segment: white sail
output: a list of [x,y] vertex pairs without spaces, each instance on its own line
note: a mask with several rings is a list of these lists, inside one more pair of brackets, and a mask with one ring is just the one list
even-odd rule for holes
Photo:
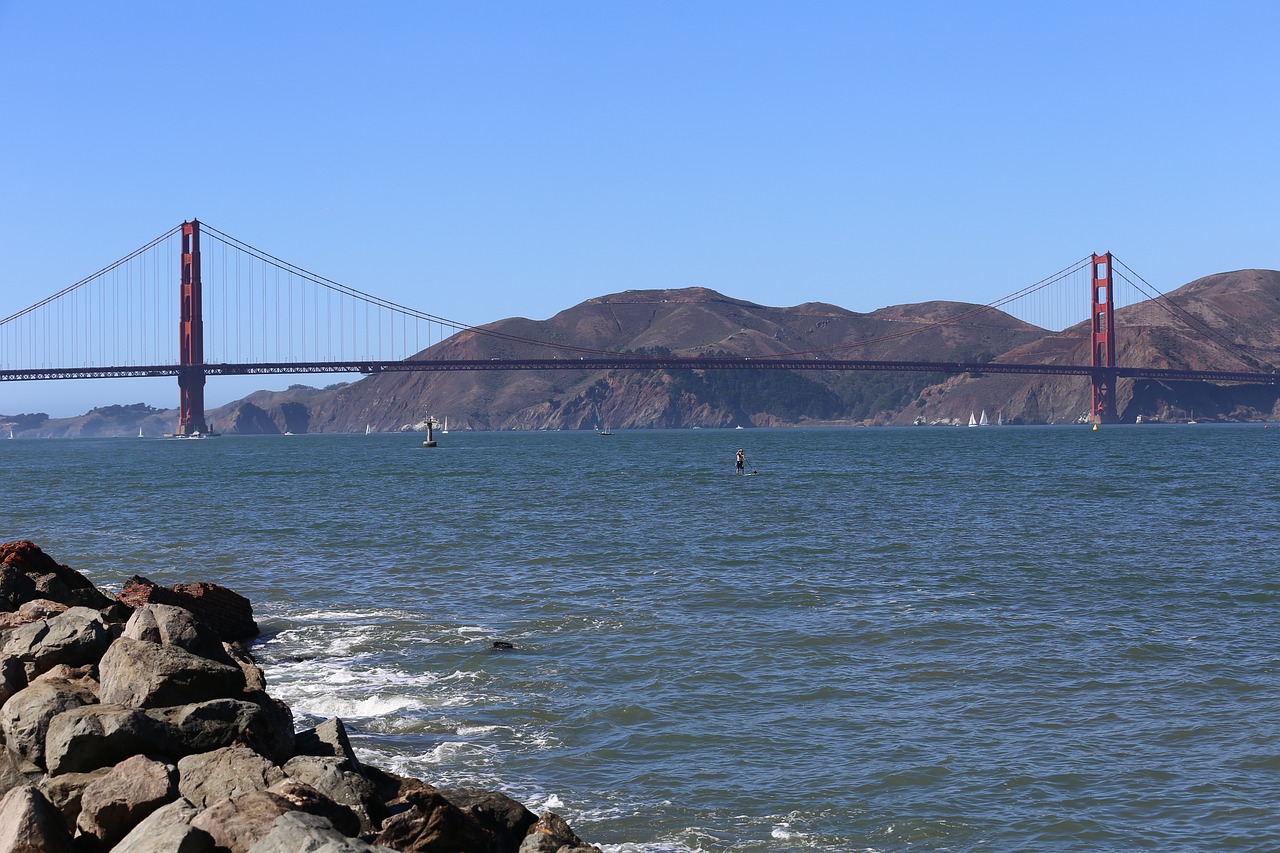
[[973,412],[971,414],[968,425],[970,427],[974,427],[978,426],[978,423]]
[[983,409],[981,415],[979,422],[979,426],[989,426],[989,421],[985,409]]

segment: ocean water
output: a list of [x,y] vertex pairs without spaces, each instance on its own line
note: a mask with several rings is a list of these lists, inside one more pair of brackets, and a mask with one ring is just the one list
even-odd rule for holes
[[[109,590],[136,573],[161,583],[211,579],[251,597],[264,634],[254,646],[274,694],[290,702],[301,726],[340,715],[364,760],[441,785],[501,789],[536,811],[550,807],[608,853],[681,853],[685,851],[1280,850],[1280,429],[1260,425],[1084,427],[506,433],[451,433],[428,451],[418,435],[229,437],[193,442],[135,439],[0,442],[0,539],[28,538]],[[754,476],[732,474],[738,446]]]

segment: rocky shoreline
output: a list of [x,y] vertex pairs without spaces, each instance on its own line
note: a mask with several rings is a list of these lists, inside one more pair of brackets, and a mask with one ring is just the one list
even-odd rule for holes
[[312,729],[296,732],[289,706],[269,695],[263,673],[243,644],[258,633],[249,600],[213,583],[188,583],[166,588],[134,576],[117,597],[99,590],[80,573],[53,560],[31,541],[0,543],[0,853],[276,853],[394,851],[448,853],[601,853],[585,843],[554,813],[535,814],[502,793],[475,789],[445,789],[362,764],[353,753],[342,721],[335,717]]

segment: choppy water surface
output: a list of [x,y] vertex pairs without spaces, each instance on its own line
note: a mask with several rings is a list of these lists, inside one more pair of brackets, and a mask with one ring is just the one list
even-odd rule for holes
[[[1280,429],[1201,426],[921,429],[450,434],[432,451],[411,435],[0,442],[3,539],[28,538],[109,589],[136,572],[161,583],[213,579],[251,597],[265,633],[256,649],[274,693],[292,703],[301,725],[340,715],[368,761],[439,784],[497,787],[537,810],[550,806],[606,851],[719,851],[1280,849],[1280,572]],[[734,477],[733,454],[742,445],[757,476]]]

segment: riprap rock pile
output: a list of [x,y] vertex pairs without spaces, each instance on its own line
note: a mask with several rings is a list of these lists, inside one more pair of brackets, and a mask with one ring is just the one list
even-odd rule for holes
[[360,763],[336,717],[308,731],[295,732],[290,708],[267,693],[264,675],[243,643],[258,633],[249,601],[216,584],[199,583],[162,587],[135,576],[116,598],[101,591],[79,573],[55,561],[28,540],[0,545],[0,853],[24,851],[95,853],[269,853],[393,851],[476,853],[593,853],[554,812],[538,816],[502,793],[473,789],[442,789]]

